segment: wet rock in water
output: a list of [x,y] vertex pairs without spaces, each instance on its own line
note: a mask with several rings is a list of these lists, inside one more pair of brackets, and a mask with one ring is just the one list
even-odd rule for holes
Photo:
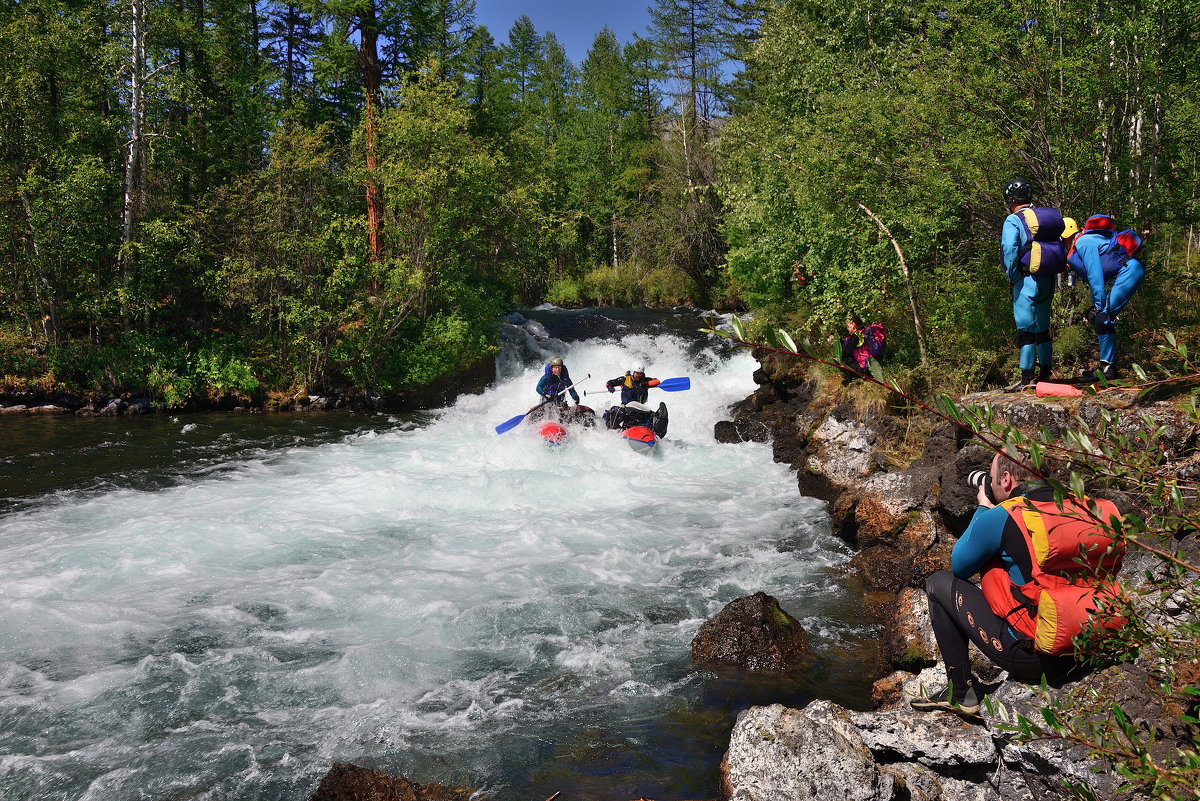
[[731,665],[757,671],[776,672],[792,670],[805,664],[809,657],[808,636],[797,620],[780,608],[776,599],[762,592],[732,601],[713,618],[702,625],[691,644],[691,658],[698,662]]
[[31,407],[26,412],[32,415],[48,415],[65,414],[70,411],[68,409],[58,405],[49,403]]
[[333,408],[334,402],[333,398],[322,396],[307,396],[307,403],[303,403],[303,410],[308,411],[321,411]]
[[474,792],[468,788],[451,788],[436,784],[421,785],[411,782],[402,776],[392,776],[378,771],[338,762],[332,766],[309,801],[467,801]]
[[762,443],[770,440],[770,431],[764,423],[748,420],[738,420],[736,421],[718,421],[714,427],[714,436],[717,442],[723,444],[729,444],[750,441]]
[[151,400],[148,398],[136,398],[129,401],[125,410],[125,414],[129,415],[142,414],[148,413],[152,411]]
[[96,414],[103,416],[118,416],[124,413],[128,405],[123,399],[117,398],[113,398],[101,409]]

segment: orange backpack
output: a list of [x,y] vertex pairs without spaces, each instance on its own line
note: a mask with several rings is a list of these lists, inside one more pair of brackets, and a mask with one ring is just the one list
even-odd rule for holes
[[1018,632],[1033,641],[1033,649],[1048,656],[1074,652],[1073,638],[1089,624],[1114,631],[1127,621],[1105,609],[1123,598],[1122,590],[1114,578],[1123,560],[1126,544],[1101,527],[1100,520],[1111,526],[1120,522],[1122,516],[1110,501],[1065,499],[1061,511],[1054,501],[1033,501],[1025,497],[1015,497],[1001,503],[1020,528],[1032,558],[1032,580],[1024,585],[1014,585],[1006,568],[997,560],[982,573],[981,588],[990,606]]

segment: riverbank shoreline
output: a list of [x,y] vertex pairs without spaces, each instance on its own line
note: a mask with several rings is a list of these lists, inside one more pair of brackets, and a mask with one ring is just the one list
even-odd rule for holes
[[80,417],[110,417],[145,414],[184,414],[221,412],[255,414],[264,413],[299,413],[329,411],[406,412],[445,406],[463,394],[478,394],[496,380],[495,358],[483,359],[452,375],[443,377],[429,384],[401,392],[383,393],[361,388],[341,388],[320,394],[301,393],[290,396],[280,393],[269,393],[257,398],[229,393],[171,408],[149,396],[131,393],[113,394],[90,390],[51,392],[35,390],[18,390],[11,385],[0,384],[0,416],[74,415]]
[[[1167,678],[1148,657],[1096,669],[1076,681],[1041,689],[1015,682],[976,652],[972,663],[992,702],[974,722],[946,713],[913,713],[907,701],[945,684],[923,587],[925,576],[948,565],[950,550],[976,508],[974,488],[966,483],[967,472],[985,466],[992,455],[965,430],[946,422],[933,428],[920,455],[905,467],[893,467],[883,456],[888,447],[888,415],[859,415],[852,403],[817,388],[804,362],[759,351],[758,389],[716,427],[721,441],[770,441],[776,459],[794,469],[799,493],[828,500],[835,529],[856,551],[851,568],[874,596],[884,632],[871,712],[854,712],[827,701],[815,701],[798,710],[776,705],[750,707],[738,717],[722,767],[721,798],[742,801],[839,797],[876,801],[915,797],[951,801],[1076,797],[1067,786],[1084,787],[1098,797],[1114,797],[1123,782],[1117,767],[1102,760],[1085,734],[1054,732],[1044,737],[1016,738],[1020,718],[1041,726],[1047,704],[1069,718],[1095,697],[1120,706],[1131,724],[1151,733],[1153,759],[1165,759],[1171,748],[1185,749],[1196,733],[1169,694],[1159,692]],[[1186,412],[1165,401],[1142,401],[1136,391],[1115,391],[1085,399],[1037,398],[1025,394],[980,393],[959,402],[987,405],[998,420],[1016,428],[1059,436],[1073,425],[1111,425],[1133,442],[1141,425],[1156,429],[1155,450],[1179,477],[1200,473],[1196,430]],[[1147,551],[1136,549],[1127,554],[1123,573],[1132,584],[1162,567]],[[1197,537],[1194,531],[1164,545],[1197,561]],[[1118,505],[1129,515],[1151,513],[1124,496]],[[1194,612],[1179,608],[1183,627],[1194,621]],[[1183,699],[1189,693],[1184,686],[1171,691]]]

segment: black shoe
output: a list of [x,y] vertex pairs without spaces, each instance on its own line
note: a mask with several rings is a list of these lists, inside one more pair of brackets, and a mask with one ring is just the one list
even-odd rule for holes
[[1051,381],[1052,373],[1052,368],[1049,366],[1041,366],[1037,375],[1037,382],[1047,382]]
[[1095,381],[1100,380],[1101,376],[1107,381],[1114,381],[1118,376],[1117,371],[1114,364],[1101,361],[1096,369],[1084,370],[1082,376],[1085,381]]
[[950,699],[946,688],[938,692],[925,697],[914,698],[910,702],[910,707],[916,711],[947,711],[969,715],[978,715],[981,706],[979,695],[974,687],[968,687],[960,700]]
[[667,408],[664,403],[660,403],[658,410],[653,414],[651,428],[659,438],[665,437],[668,425],[668,415]]
[[1014,384],[1005,388],[1004,392],[1017,392],[1035,385],[1034,374],[1034,370],[1030,369],[1021,371],[1021,378]]

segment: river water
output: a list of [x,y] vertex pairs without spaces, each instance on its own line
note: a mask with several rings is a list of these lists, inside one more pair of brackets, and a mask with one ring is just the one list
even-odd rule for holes
[[[851,552],[830,531],[826,506],[796,494],[794,477],[760,444],[717,445],[711,432],[729,404],[754,391],[752,357],[699,334],[695,313],[578,312],[544,309],[508,317],[494,386],[444,409],[418,414],[201,415],[106,419],[0,418],[0,794],[6,799],[305,799],[332,762],[347,761],[425,782],[481,787],[497,799],[542,799],[561,789],[564,800],[712,797],[733,717],[752,702],[800,704],[819,696],[861,709],[868,704],[872,629],[841,571]],[[636,453],[601,426],[551,450],[523,426],[498,436],[493,427],[532,405],[542,364],[560,354],[598,413],[612,401],[602,384],[642,359],[652,377],[690,376],[692,390],[652,395],[670,408],[670,430],[656,457]],[[687,647],[701,623],[733,599],[761,590],[776,596],[810,633],[815,655],[812,666],[784,679],[763,679],[691,666]]]

